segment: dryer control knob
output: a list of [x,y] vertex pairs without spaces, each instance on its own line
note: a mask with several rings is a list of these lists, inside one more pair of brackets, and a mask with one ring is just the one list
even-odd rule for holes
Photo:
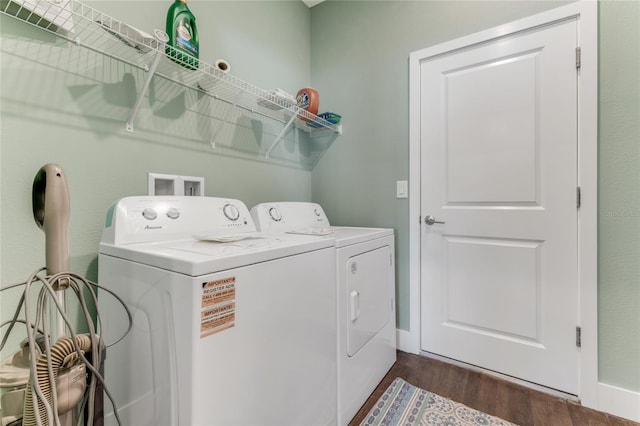
[[235,221],[239,219],[240,213],[237,207],[232,204],[226,204],[223,208],[223,212],[226,217],[231,221]]
[[143,217],[148,220],[153,220],[157,218],[157,213],[154,209],[150,208],[145,208],[142,212]]
[[320,212],[316,207],[314,210],[315,215],[318,217],[322,214]]
[[277,222],[281,221],[282,219],[281,213],[279,211],[276,207],[271,207],[269,210],[269,214],[272,220],[276,221]]
[[175,219],[179,218],[180,214],[180,212],[178,209],[174,208],[170,208],[167,212],[166,215],[171,219]]

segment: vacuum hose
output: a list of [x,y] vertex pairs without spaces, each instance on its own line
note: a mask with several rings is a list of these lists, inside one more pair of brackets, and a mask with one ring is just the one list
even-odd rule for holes
[[[51,362],[54,378],[59,376],[61,368],[75,363],[79,358],[74,346],[72,338],[65,335],[57,341],[51,348]],[[52,385],[55,386],[55,383],[50,383],[47,356],[44,352],[38,359],[36,367],[38,385],[50,406],[53,404]],[[27,385],[25,401],[24,402],[23,426],[34,426],[38,424],[35,417],[35,409],[32,396],[33,392],[32,383],[32,379],[30,379]],[[76,344],[80,350],[86,352],[91,349],[91,340],[89,336],[85,334],[76,335]],[[39,419],[48,419],[46,408],[43,404],[38,404]],[[41,424],[48,425],[48,420]]]

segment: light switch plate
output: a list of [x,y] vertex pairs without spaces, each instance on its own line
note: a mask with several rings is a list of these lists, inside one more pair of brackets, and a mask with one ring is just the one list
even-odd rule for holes
[[408,198],[408,181],[396,181],[396,197],[399,198]]

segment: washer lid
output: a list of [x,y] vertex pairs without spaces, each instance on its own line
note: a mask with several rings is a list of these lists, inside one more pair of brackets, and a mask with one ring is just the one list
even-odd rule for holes
[[290,256],[334,246],[334,239],[297,235],[271,235],[256,233],[252,237],[230,242],[215,242],[193,239],[187,239],[136,244],[116,245],[105,243],[100,243],[100,253],[124,259],[191,276],[199,276],[229,269]]

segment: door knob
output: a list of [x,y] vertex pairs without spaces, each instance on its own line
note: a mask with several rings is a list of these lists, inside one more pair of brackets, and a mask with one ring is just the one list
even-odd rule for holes
[[438,224],[443,224],[446,222],[441,221],[437,221],[435,217],[431,215],[427,215],[424,220],[425,224],[429,225]]

